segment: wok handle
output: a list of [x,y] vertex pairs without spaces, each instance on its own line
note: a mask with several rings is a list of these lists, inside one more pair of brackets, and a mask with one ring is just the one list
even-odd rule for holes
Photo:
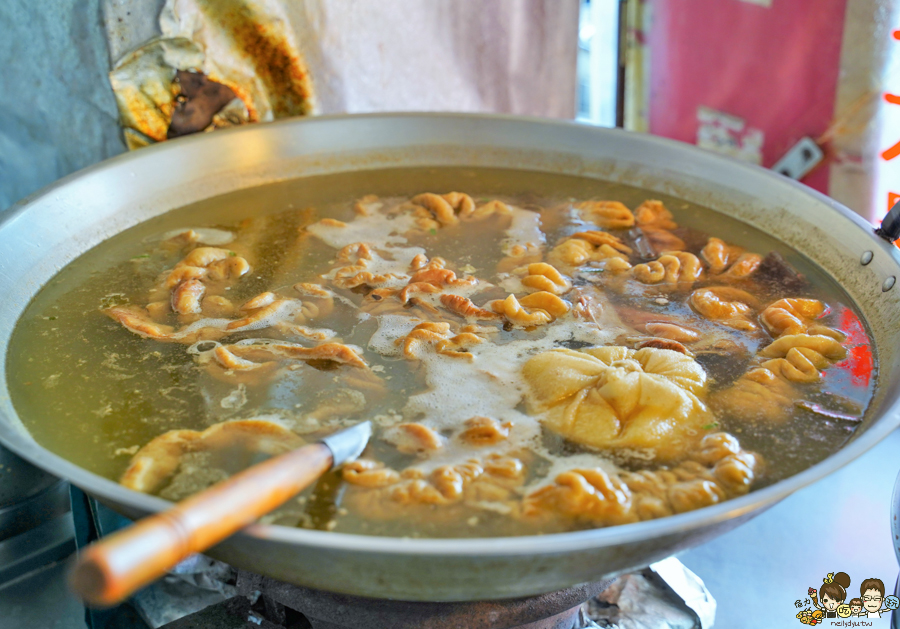
[[92,606],[108,606],[118,603],[140,588],[158,578],[175,565],[193,553],[201,552],[233,534],[282,504],[311,484],[331,468],[333,461],[332,451],[322,443],[315,443],[278,456],[256,465],[185,500],[167,511],[150,516],[89,546],[78,558],[69,578],[70,588]]

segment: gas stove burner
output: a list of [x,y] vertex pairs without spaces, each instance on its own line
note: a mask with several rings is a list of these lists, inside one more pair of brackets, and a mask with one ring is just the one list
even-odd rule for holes
[[174,622],[161,629],[197,629],[258,626],[265,629],[456,629],[463,627],[470,629],[580,629],[585,626],[593,626],[582,613],[582,604],[604,590],[611,581],[595,582],[541,595],[507,600],[470,602],[414,602],[367,598],[326,592],[289,584],[249,572],[239,571],[237,580],[238,596]]

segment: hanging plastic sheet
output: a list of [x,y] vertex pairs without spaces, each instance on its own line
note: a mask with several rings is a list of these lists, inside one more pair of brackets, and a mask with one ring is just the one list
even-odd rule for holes
[[[364,4],[349,0],[311,0],[300,3],[275,0],[168,0],[161,7],[120,0],[107,0],[105,18],[114,65],[110,78],[130,148],[134,148],[188,132],[313,113],[434,110],[499,112],[571,118],[574,114],[578,0],[501,0],[496,2],[392,0]],[[156,29],[145,26],[154,10]],[[184,90],[186,81],[195,85],[193,95]]]

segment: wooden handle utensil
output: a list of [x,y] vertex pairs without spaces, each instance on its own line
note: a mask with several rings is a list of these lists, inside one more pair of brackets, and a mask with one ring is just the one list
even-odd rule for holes
[[233,534],[279,506],[310,485],[331,468],[359,455],[367,443],[371,430],[369,423],[365,422],[327,439],[272,458],[245,470],[181,502],[169,510],[146,518],[91,545],[80,554],[69,579],[71,589],[91,606],[108,606],[118,603],[140,588],[156,579],[191,554],[201,552]]

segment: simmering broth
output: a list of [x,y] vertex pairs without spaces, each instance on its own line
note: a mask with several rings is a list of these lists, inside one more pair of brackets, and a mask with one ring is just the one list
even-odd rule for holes
[[40,291],[20,319],[11,342],[8,369],[12,402],[39,443],[86,468],[137,489],[177,500],[261,459],[364,419],[372,419],[377,432],[365,454],[266,518],[266,522],[368,534],[449,537],[531,534],[617,524],[703,507],[792,475],[842,447],[865,411],[875,383],[873,347],[848,297],[819,269],[766,234],[711,210],[628,186],[589,179],[520,171],[422,168],[374,171],[309,178],[234,193],[167,213],[117,235],[66,267]]

